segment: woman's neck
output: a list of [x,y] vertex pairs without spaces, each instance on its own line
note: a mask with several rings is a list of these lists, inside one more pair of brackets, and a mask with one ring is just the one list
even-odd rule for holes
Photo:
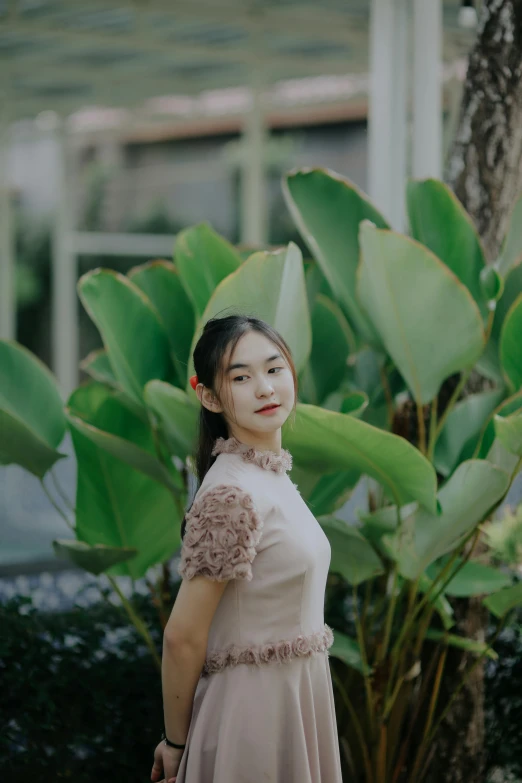
[[254,432],[240,428],[233,428],[228,436],[236,438],[239,442],[261,451],[270,451],[280,455],[281,453],[281,427],[273,432],[262,433]]

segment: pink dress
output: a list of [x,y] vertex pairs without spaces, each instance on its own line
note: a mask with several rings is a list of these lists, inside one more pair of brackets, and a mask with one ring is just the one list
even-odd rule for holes
[[196,689],[187,742],[178,773],[177,783],[342,783],[332,684],[327,653],[334,640],[331,629],[324,623],[324,593],[331,555],[329,541],[287,474],[293,462],[289,452],[259,451],[232,438],[217,440],[213,453],[218,455],[198,491],[188,516],[178,573],[187,580],[197,575],[228,582],[211,625],[205,665]]

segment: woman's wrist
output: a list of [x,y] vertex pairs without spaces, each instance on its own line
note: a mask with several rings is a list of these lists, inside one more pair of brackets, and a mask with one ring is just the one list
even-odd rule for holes
[[178,749],[184,749],[186,746],[186,744],[179,744],[172,741],[168,739],[165,733],[166,732],[162,732],[161,738],[167,746],[172,747]]

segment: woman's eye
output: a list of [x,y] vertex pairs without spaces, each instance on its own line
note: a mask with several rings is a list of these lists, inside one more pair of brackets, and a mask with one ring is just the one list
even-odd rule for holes
[[[240,382],[244,379],[248,377],[249,376],[243,375],[239,376],[237,376],[232,380],[235,382]],[[285,369],[282,367],[273,367],[275,368],[271,368],[267,371],[270,373],[274,371],[280,372],[279,371]]]

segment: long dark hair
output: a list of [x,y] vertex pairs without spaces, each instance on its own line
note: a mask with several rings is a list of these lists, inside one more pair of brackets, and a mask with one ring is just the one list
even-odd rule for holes
[[[255,317],[242,314],[211,318],[205,325],[202,333],[195,347],[193,355],[194,365],[198,381],[218,395],[217,383],[220,378],[223,360],[228,351],[231,356],[240,338],[249,331],[256,331],[264,335],[278,347],[288,364],[293,376],[295,392],[294,410],[297,401],[298,381],[295,367],[289,346],[281,335],[266,322]],[[199,486],[216,458],[211,454],[218,437],[228,438],[229,434],[225,418],[222,413],[214,413],[201,404],[198,432],[198,437],[195,460],[196,474]],[[180,537],[184,537],[187,518],[183,518]]]

